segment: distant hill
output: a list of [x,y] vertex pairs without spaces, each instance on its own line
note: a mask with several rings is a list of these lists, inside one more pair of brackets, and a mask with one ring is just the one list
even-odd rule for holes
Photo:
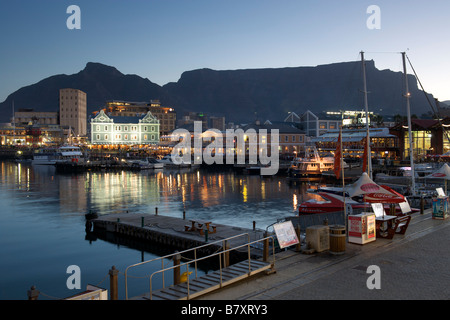
[[[57,111],[59,106],[58,95],[60,88],[77,88],[87,93],[88,113],[101,109],[106,100],[148,101],[152,99],[159,99],[163,105],[175,107],[179,117],[186,111],[203,112],[210,115],[222,115],[226,117],[226,121],[247,122],[257,119],[283,120],[291,110],[299,115],[309,109],[316,113],[323,111],[336,111],[345,109],[364,110],[361,61],[355,61],[308,67],[217,71],[209,69],[201,69],[184,72],[178,81],[166,84],[162,87],[137,75],[125,75],[113,67],[97,63],[87,63],[86,67],[76,74],[52,76],[32,85],[22,88],[11,94],[0,106],[1,113],[0,121],[5,122],[10,120],[12,103],[14,99],[15,110],[22,108],[33,108],[37,111]],[[378,70],[373,61],[367,61],[366,69],[367,79],[369,110],[377,113],[406,114],[405,102],[403,96],[404,78],[402,73],[389,70]],[[420,115],[430,110],[429,106],[424,94],[417,87],[415,76],[409,75],[409,86],[411,94],[411,112]],[[431,102],[434,98],[430,95]]]

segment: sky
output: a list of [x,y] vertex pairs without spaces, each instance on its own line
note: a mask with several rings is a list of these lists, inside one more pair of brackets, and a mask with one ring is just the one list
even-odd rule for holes
[[[425,90],[441,101],[450,100],[450,25],[448,17],[450,13],[450,0],[393,0],[389,1],[373,0],[131,0],[0,0],[0,103],[15,91],[55,74],[74,74],[85,68],[86,62],[97,62],[116,67],[123,74],[136,74],[161,86],[169,82],[176,82],[184,71],[205,68],[225,70],[313,66],[361,59],[360,52],[364,51],[365,59],[374,61],[378,69],[403,70],[400,52],[406,52]],[[73,12],[66,13],[71,4],[80,8],[80,20],[74,20]],[[68,29],[68,22],[79,21],[80,29]],[[367,11],[372,4],[378,7],[377,11]],[[408,63],[408,73],[413,73]]]

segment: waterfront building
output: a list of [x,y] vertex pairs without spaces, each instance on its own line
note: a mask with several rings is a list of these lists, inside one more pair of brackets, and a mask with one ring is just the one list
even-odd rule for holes
[[19,111],[14,112],[14,122],[17,124],[24,124],[29,125],[27,124],[52,125],[59,125],[59,117],[58,112],[42,112],[34,111],[34,109],[19,109]]
[[[370,128],[369,131],[371,151],[375,157],[384,158],[391,158],[395,159],[400,157],[399,138],[395,135],[390,133],[388,128]],[[362,156],[364,151],[365,143],[367,139],[367,129],[342,129],[342,142],[345,156],[358,158]],[[311,139],[320,153],[335,152],[340,129],[332,129],[317,137]]]
[[138,116],[115,116],[107,115],[102,109],[91,121],[91,144],[116,145],[146,145],[159,143],[160,131],[160,121],[149,111],[145,114]]
[[60,116],[59,123],[61,127],[66,127],[70,128],[71,132],[69,132],[69,136],[72,132],[76,136],[87,136],[87,97],[86,93],[80,90],[71,88],[65,88],[59,90],[59,110]]
[[159,135],[167,135],[176,128],[176,111],[171,107],[167,107],[161,106],[160,100],[150,100],[150,102],[136,102],[117,100],[106,101],[104,112],[111,116],[134,117],[151,112],[152,115],[158,119],[160,124],[159,131]]
[[[450,117],[438,120],[430,119],[411,119],[413,141],[414,159],[422,159],[430,155],[441,155],[450,151],[450,135],[448,131],[450,124]],[[401,158],[405,159],[409,158],[409,134],[408,125],[406,121],[398,123],[390,129],[390,133],[398,137],[399,143],[399,150]]]
[[[278,147],[280,158],[286,158],[295,157],[305,150],[306,140],[306,135],[304,130],[302,130],[298,124],[290,122],[283,122],[267,121],[263,123],[256,121],[255,122],[247,125],[242,128],[245,132],[250,129],[254,129],[258,135],[258,141],[266,142],[269,146],[273,140],[271,136],[272,131],[276,129],[279,134]],[[267,136],[261,136],[260,132],[261,128],[267,130]]]

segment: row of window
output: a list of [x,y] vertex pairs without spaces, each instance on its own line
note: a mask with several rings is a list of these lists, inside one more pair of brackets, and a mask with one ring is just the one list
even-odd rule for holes
[[[137,135],[135,134],[129,136],[128,134],[124,134],[123,137],[124,140],[126,141],[130,140],[131,141],[137,141]],[[118,141],[118,140],[122,140],[122,136],[121,134],[116,134],[115,136],[115,140]],[[101,140],[101,135],[99,134],[96,135],[96,140],[99,141]],[[152,134],[151,136],[150,134],[150,141],[154,141],[156,137]],[[143,138],[144,141],[147,141],[149,136],[148,135],[144,135]],[[109,135],[107,134],[104,135],[104,140],[108,140],[109,139]]]
[[[122,127],[124,131],[128,131],[129,129],[134,132],[138,131],[138,126],[125,126],[115,125],[114,128],[115,131],[122,131]],[[155,126],[143,126],[144,133],[150,130],[151,132],[155,132]],[[110,126],[106,125],[102,127],[104,131],[108,131]],[[96,131],[101,131],[101,125],[96,125]]]

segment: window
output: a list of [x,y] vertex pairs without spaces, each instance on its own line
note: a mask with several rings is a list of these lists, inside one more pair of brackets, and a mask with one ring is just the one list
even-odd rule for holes
[[292,142],[295,142],[296,141],[296,137],[294,134],[292,137]]
[[106,131],[108,131],[108,126],[105,126],[104,129]]
[[289,140],[289,136],[287,135],[285,135],[285,142],[288,142]]
[[108,140],[108,136],[109,135],[105,134],[104,139],[107,140]]
[[96,140],[100,140],[100,135],[98,133],[96,136]]
[[151,140],[155,140],[155,135],[151,135]]
[[96,128],[97,131],[100,131],[100,125],[97,125]]
[[148,128],[147,126],[144,126],[144,131],[147,132]]
[[147,140],[148,138],[148,136],[146,135],[144,135],[144,140]]
[[155,126],[151,126],[151,131],[154,132],[155,130]]

